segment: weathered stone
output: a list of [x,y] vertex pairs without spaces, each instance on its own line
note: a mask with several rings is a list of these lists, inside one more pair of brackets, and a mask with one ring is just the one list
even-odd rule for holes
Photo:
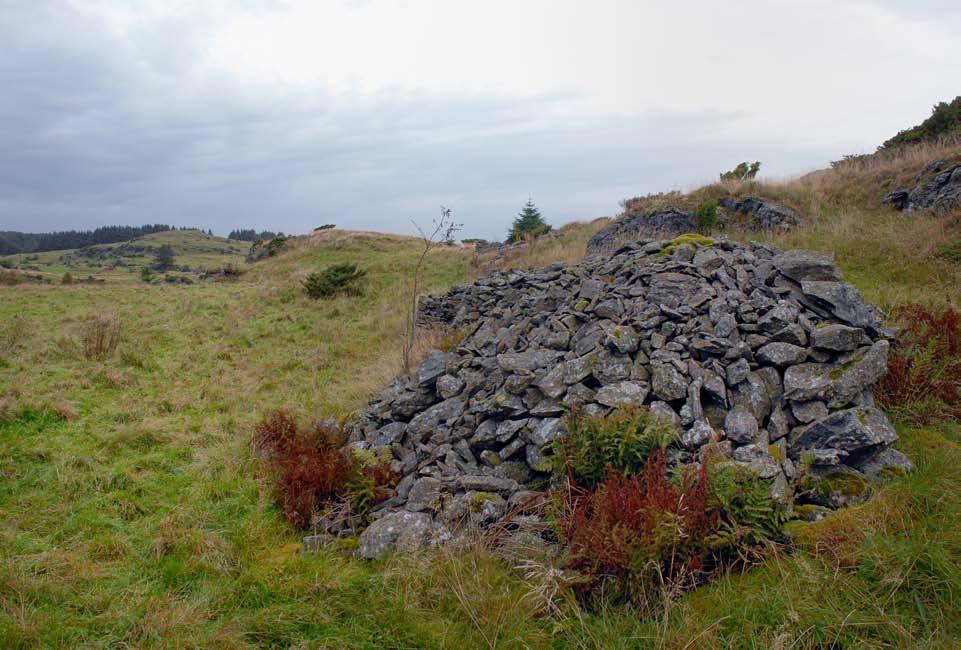
[[792,456],[799,458],[804,451],[814,449],[836,449],[851,454],[860,453],[890,444],[897,440],[896,432],[882,412],[874,408],[863,408],[859,407],[833,413],[823,420],[799,429],[790,435],[790,448]]
[[654,394],[661,399],[665,401],[671,401],[683,398],[687,393],[687,383],[684,378],[680,373],[673,365],[665,364],[652,364],[652,389]]
[[567,435],[567,429],[562,419],[558,418],[547,418],[533,425],[529,437],[529,442],[535,446],[542,447],[558,439]]
[[866,348],[861,348],[853,354],[852,358],[831,371],[830,376],[834,379],[827,407],[834,409],[842,407],[856,400],[868,387],[872,386],[886,374],[889,344],[886,340],[881,340]]
[[726,382],[729,387],[733,387],[745,380],[750,373],[750,365],[746,359],[739,359],[726,367]]
[[814,305],[823,309],[850,326],[868,329],[875,332],[879,331],[883,320],[883,315],[877,308],[865,303],[860,293],[851,285],[843,282],[827,281],[803,281],[800,285],[805,296],[813,301]]
[[639,382],[629,381],[624,381],[618,383],[605,386],[598,390],[595,398],[598,403],[612,407],[616,407],[628,405],[642,405],[650,390],[646,385]]
[[786,398],[794,401],[803,402],[817,400],[826,400],[831,393],[833,386],[833,381],[830,375],[830,367],[819,364],[806,363],[787,368],[784,377],[784,389]]
[[773,266],[785,276],[799,283],[806,280],[821,281],[841,281],[841,275],[834,262],[833,257],[829,254],[803,250],[790,250],[775,256],[772,261]]
[[407,498],[407,503],[406,508],[412,512],[431,511],[438,511],[442,503],[441,497],[443,486],[443,482],[438,479],[430,477],[425,477],[416,481],[411,488]]
[[756,355],[758,362],[769,364],[780,367],[802,363],[807,357],[807,349],[793,344],[778,342],[773,342],[765,345],[757,351]]
[[740,447],[733,449],[733,457],[735,461],[758,476],[763,479],[769,479],[774,477],[781,472],[780,465],[767,449],[757,444],[750,444],[745,446]]
[[702,420],[697,420],[681,435],[681,442],[683,446],[689,449],[696,449],[702,446],[711,440],[716,434],[713,428],[710,424]]
[[839,324],[829,324],[815,329],[811,337],[813,346],[817,348],[835,351],[852,351],[858,348],[864,336],[864,329],[854,328]]
[[901,452],[890,448],[881,450],[858,463],[857,468],[871,479],[880,480],[889,475],[898,475],[912,472],[915,468],[913,462]]
[[415,373],[417,381],[420,385],[425,386],[433,384],[436,379],[445,373],[447,365],[451,355],[439,351],[435,351],[430,353],[424,361],[418,367]]
[[519,353],[507,353],[498,355],[497,360],[499,367],[506,372],[533,372],[536,370],[551,367],[560,357],[563,353],[553,350],[534,349]]
[[725,432],[728,438],[739,444],[749,444],[757,441],[759,433],[759,428],[758,421],[746,407],[738,405],[731,409],[726,416],[724,423]]
[[391,550],[410,552],[422,549],[429,543],[434,528],[431,518],[428,514],[405,511],[402,510],[390,513],[375,521],[358,536],[358,556],[365,559],[378,559]]
[[791,402],[791,409],[792,413],[797,420],[802,423],[808,423],[821,420],[827,417],[829,413],[826,404],[820,401],[811,401],[807,402]]

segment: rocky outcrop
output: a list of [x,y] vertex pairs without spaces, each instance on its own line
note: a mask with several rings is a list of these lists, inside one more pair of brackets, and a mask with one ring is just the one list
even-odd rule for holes
[[[588,254],[612,250],[624,243],[648,236],[675,236],[695,230],[698,226],[693,213],[674,208],[624,215],[598,231],[589,242],[587,248]],[[736,226],[752,231],[792,227],[800,223],[801,219],[795,212],[781,205],[751,197],[740,199],[719,199],[716,228],[721,229]]]
[[883,203],[889,204],[901,211],[928,210],[938,210],[951,208],[961,204],[961,162],[937,161],[925,167],[915,179],[915,187],[910,190],[900,188],[883,197]]
[[613,249],[626,242],[653,235],[666,236],[676,236],[696,229],[693,213],[673,208],[637,214],[627,214],[612,222],[601,229],[589,240],[587,247],[588,254]]
[[[531,497],[533,487],[550,483],[554,442],[567,434],[565,414],[575,404],[587,414],[604,414],[624,405],[644,405],[680,429],[670,456],[672,463],[697,463],[707,443],[770,483],[772,496],[781,499],[792,493],[816,495],[819,476],[880,476],[885,468],[910,466],[910,462],[888,446],[898,438],[883,413],[873,406],[872,387],[885,371],[888,347],[880,311],[865,303],[856,289],[845,283],[829,255],[804,251],[780,251],[770,246],[719,241],[702,247],[668,240],[632,242],[609,255],[588,257],[581,264],[486,275],[474,284],[421,300],[420,323],[464,331],[463,341],[450,352],[435,351],[410,375],[399,378],[355,417],[350,444],[388,455],[400,481],[392,498],[376,507],[373,524],[359,536],[360,554],[374,558],[392,547],[418,548],[436,539],[448,539],[461,525],[487,526]],[[818,498],[831,507],[842,500]],[[805,490],[795,489],[803,474]]]
[[793,227],[800,224],[801,218],[792,210],[782,205],[771,202],[767,202],[751,197],[736,199],[723,198],[719,200],[719,205],[732,211],[749,217],[745,226],[750,230],[761,230]]

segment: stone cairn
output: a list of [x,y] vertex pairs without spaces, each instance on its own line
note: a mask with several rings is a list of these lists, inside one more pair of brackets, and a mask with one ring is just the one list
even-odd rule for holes
[[887,467],[910,468],[910,461],[889,447],[898,436],[874,402],[871,389],[885,372],[889,346],[880,311],[865,302],[855,288],[844,282],[830,255],[798,250],[782,252],[770,246],[682,237],[674,240],[632,242],[609,254],[590,256],[577,265],[553,265],[533,271],[494,272],[471,284],[420,301],[419,324],[464,332],[464,338],[451,352],[434,351],[412,374],[398,378],[355,417],[350,445],[389,455],[400,480],[394,497],[376,507],[371,525],[359,536],[359,555],[374,558],[393,548],[414,549],[449,538],[463,525],[488,526],[534,494],[529,486],[550,483],[553,442],[566,435],[565,413],[574,404],[586,414],[604,414],[624,405],[645,405],[680,428],[679,442],[670,451],[672,463],[697,463],[706,444],[770,482],[772,498],[786,499],[805,490],[822,508],[844,505],[845,495],[810,488],[822,477],[875,478]]
[[[626,242],[638,239],[641,235],[655,233],[661,236],[676,236],[696,230],[697,224],[693,213],[676,208],[668,208],[648,212],[628,213],[599,230],[588,243],[587,252],[593,254],[611,250]],[[716,228],[723,229],[735,225],[749,231],[791,228],[798,225],[802,220],[795,212],[781,205],[751,197],[740,199],[723,198],[718,201]]]

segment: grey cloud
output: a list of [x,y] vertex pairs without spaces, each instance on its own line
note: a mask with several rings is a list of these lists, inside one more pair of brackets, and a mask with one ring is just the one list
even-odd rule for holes
[[726,124],[747,116],[705,112],[563,122],[543,117],[569,97],[548,96],[522,101],[481,95],[457,97],[391,92],[351,100],[302,94],[256,96],[218,80],[206,80],[200,89],[181,90],[177,84],[189,78],[190,53],[197,42],[186,25],[166,24],[151,32],[148,45],[133,52],[88,18],[55,5],[46,5],[41,23],[25,4],[0,9],[0,36],[6,44],[0,67],[0,85],[10,90],[0,100],[0,229],[40,230],[89,227],[111,223],[165,222],[214,228],[219,232],[247,226],[298,232],[329,221],[345,227],[411,232],[410,218],[428,223],[442,203],[453,208],[466,236],[501,237],[521,204],[531,195],[552,222],[614,214],[619,199],[639,193],[684,187],[692,181],[714,179],[718,170],[747,158],[779,161],[782,173],[825,160],[823,151],[790,151],[781,143],[731,143],[716,135]]

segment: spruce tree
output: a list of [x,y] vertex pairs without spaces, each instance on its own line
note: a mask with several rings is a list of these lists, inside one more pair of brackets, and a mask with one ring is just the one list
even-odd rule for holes
[[508,238],[508,243],[514,243],[523,240],[526,236],[537,237],[547,233],[551,230],[551,226],[548,225],[530,198],[522,210],[514,220]]

